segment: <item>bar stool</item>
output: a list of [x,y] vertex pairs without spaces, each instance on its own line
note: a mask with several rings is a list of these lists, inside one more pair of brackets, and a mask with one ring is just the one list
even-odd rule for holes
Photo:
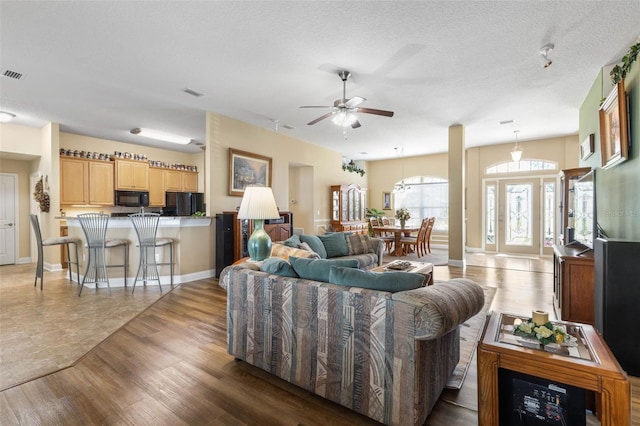
[[[36,273],[34,283],[34,288],[37,284],[38,277],[40,278],[41,284],[41,290],[43,290],[43,247],[58,245],[65,245],[67,250],[67,254],[69,274],[69,280],[73,282],[72,277],[72,270],[71,265],[75,263],[76,269],[77,279],[79,280],[78,250],[77,245],[82,241],[78,238],[66,236],[47,239],[42,239],[41,231],[38,217],[34,214],[30,214],[29,217],[36,237],[38,248],[38,257]],[[69,245],[73,244],[75,248],[75,262],[71,258]]]
[[[170,265],[171,286],[173,283],[174,268],[173,249],[174,240],[170,238],[156,238],[160,216],[158,213],[147,213],[143,212],[130,215],[130,216],[138,237],[140,250],[140,258],[139,267],[134,282],[132,293],[134,292],[137,281],[142,273],[142,279],[145,284],[149,280],[157,280],[162,293],[162,290],[158,269],[158,266],[165,265]],[[155,250],[158,247],[164,247],[169,246],[169,262],[159,263],[156,261]]]
[[[111,296],[111,290],[106,267],[124,267],[124,273],[123,277],[125,288],[127,283],[128,257],[128,251],[129,241],[125,239],[106,239],[109,215],[101,213],[85,213],[77,216],[84,233],[87,241],[85,245],[88,249],[88,258],[84,276],[80,287],[79,296],[80,296],[85,282],[89,276],[96,285],[96,290],[100,281],[106,281]],[[124,255],[123,264],[106,264],[105,250],[106,248],[124,247]]]

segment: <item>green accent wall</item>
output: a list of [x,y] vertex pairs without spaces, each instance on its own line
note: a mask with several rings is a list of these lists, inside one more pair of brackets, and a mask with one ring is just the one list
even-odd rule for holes
[[640,102],[640,74],[637,60],[625,80],[625,90],[629,96],[630,122],[630,135],[631,143],[628,160],[606,170],[601,168],[601,157],[599,123],[599,109],[600,101],[610,93],[610,76],[601,72],[593,84],[582,105],[579,112],[579,141],[583,141],[591,133],[595,134],[595,153],[585,160],[580,160],[580,167],[588,166],[596,169],[597,220],[599,224],[610,238],[640,241]]

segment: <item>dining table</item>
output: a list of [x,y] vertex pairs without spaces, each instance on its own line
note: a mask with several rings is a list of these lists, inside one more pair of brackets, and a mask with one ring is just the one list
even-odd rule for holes
[[409,226],[401,227],[388,225],[386,226],[373,226],[374,233],[381,233],[379,234],[390,232],[394,233],[394,252],[389,255],[396,256],[403,256],[404,254],[402,246],[400,242],[402,236],[410,236],[411,233],[419,231],[420,228],[417,226]]

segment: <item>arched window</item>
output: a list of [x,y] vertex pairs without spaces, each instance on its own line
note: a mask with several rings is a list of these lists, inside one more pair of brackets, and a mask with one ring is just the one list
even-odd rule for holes
[[421,219],[428,217],[435,217],[434,230],[448,232],[448,181],[442,178],[425,176],[410,177],[396,184],[395,199],[394,205],[395,209],[402,207],[409,209],[412,220],[418,226]]
[[485,171],[486,175],[494,174],[498,174],[522,172],[540,171],[547,170],[557,170],[557,163],[548,161],[531,159],[532,160],[522,160],[518,162],[510,161],[503,162],[494,164],[488,167]]

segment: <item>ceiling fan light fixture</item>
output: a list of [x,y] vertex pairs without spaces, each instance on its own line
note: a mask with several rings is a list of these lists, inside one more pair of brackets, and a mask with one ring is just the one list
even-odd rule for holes
[[141,128],[134,128],[129,132],[136,135],[154,139],[163,141],[182,145],[186,145],[192,142],[190,138],[172,134],[164,132],[151,129]]
[[539,52],[540,56],[540,60],[543,67],[543,68],[547,68],[551,66],[552,62],[552,61],[549,57],[549,53],[555,48],[554,44],[550,43],[542,47]]
[[4,123],[8,122],[12,120],[16,117],[16,115],[8,112],[2,111],[0,111],[0,122]]
[[337,113],[336,113],[332,119],[334,123],[343,127],[347,127],[350,126],[356,122],[358,118],[356,114],[346,111],[342,111]]

